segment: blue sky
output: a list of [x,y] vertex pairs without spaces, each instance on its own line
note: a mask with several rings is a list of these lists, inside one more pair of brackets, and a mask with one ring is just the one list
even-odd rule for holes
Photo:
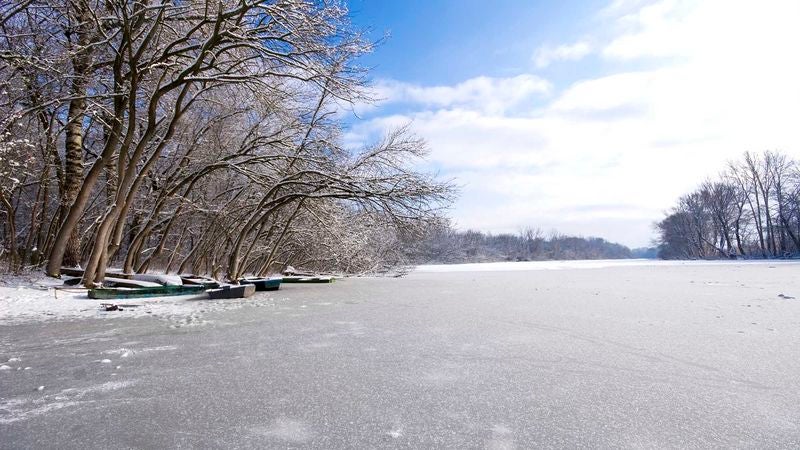
[[378,1],[374,0],[350,0],[351,16],[356,24],[370,28],[374,37],[379,38],[386,32],[391,36],[375,53],[365,59],[365,63],[374,68],[374,76],[394,78],[413,83],[430,84],[451,84],[479,75],[498,76],[514,75],[531,69],[531,49],[548,40],[558,41],[580,31],[586,25],[585,19],[604,4],[599,1],[542,1],[502,0],[489,2],[476,0],[457,1],[443,0]]
[[457,227],[511,233],[526,225],[586,236],[599,236],[631,246],[647,246],[653,236],[652,226],[680,195],[724,168],[725,162],[749,150],[778,149],[797,157],[800,148],[796,122],[800,106],[800,69],[797,56],[800,52],[800,2],[793,0],[766,0],[761,2],[656,0],[522,1],[399,1],[349,0],[350,15],[357,25],[370,28],[375,39],[388,32],[389,39],[361,62],[371,67],[377,105],[355,105],[358,116],[346,138],[352,143],[367,141],[394,127],[407,124],[430,144],[429,165],[463,185],[461,197],[450,212]]

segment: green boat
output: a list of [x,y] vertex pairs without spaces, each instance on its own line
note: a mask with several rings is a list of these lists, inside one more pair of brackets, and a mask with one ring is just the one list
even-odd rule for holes
[[208,289],[214,289],[222,287],[219,282],[213,279],[206,277],[191,275],[179,275],[184,285],[200,285],[205,287]]
[[243,278],[238,281],[242,284],[251,284],[255,285],[257,291],[268,291],[279,290],[282,279],[280,278]]
[[90,299],[115,299],[140,298],[202,294],[207,288],[201,285],[190,285],[188,286],[169,286],[130,288],[119,287],[117,288],[106,288],[102,287],[89,290],[88,295]]
[[331,283],[336,279],[331,276],[285,276],[281,279],[283,283]]

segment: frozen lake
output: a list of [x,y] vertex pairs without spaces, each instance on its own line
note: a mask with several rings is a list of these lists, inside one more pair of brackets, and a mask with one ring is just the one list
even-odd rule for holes
[[186,316],[86,319],[0,325],[0,396],[0,448],[224,447],[255,448],[429,447],[478,448],[585,447],[689,448],[729,447],[798,448],[800,437],[800,264],[783,262],[668,263],[645,261],[510,263],[476,266],[426,266],[402,279],[346,279],[330,285],[287,285],[238,308],[220,309],[198,303]]

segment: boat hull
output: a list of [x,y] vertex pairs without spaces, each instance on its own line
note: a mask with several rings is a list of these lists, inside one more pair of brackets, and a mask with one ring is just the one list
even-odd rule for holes
[[207,289],[203,286],[161,286],[157,287],[127,288],[100,288],[90,289],[88,293],[90,299],[113,299],[142,298],[201,294]]
[[206,287],[208,289],[213,289],[220,288],[220,283],[213,279],[205,277],[195,276],[180,276],[181,279],[184,285],[198,285]]
[[272,291],[280,289],[281,279],[279,278],[263,278],[261,279],[243,279],[239,280],[240,283],[245,284],[250,284],[255,285],[256,291]]
[[241,284],[243,285],[233,286],[227,285],[219,288],[206,290],[210,299],[225,299],[246,298],[252,296],[256,290],[256,286],[252,284]]

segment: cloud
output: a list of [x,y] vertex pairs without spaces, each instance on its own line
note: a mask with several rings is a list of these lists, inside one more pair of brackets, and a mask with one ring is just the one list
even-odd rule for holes
[[460,227],[513,232],[526,225],[554,228],[562,232],[601,236],[633,246],[647,245],[652,237],[651,224],[682,194],[724,168],[726,162],[749,150],[778,149],[800,159],[800,140],[795,119],[800,116],[800,31],[793,19],[800,16],[800,1],[766,1],[757,3],[712,1],[687,3],[669,0],[642,4],[621,1],[615,16],[605,9],[601,18],[613,34],[593,40],[608,64],[603,73],[586,73],[582,80],[561,86],[529,74],[506,78],[479,77],[450,86],[427,87],[392,81],[381,82],[389,103],[404,103],[407,107],[400,113],[384,116],[379,109],[374,116],[353,126],[347,139],[358,143],[397,124],[411,123],[414,130],[430,143],[432,164],[465,186],[452,214]]
[[[686,0],[663,0],[649,3],[635,11],[617,18],[614,25],[621,30],[602,50],[604,57],[613,60],[631,60],[645,58],[681,58],[698,62],[703,60],[728,63],[737,57],[751,57],[758,61],[776,62],[775,57],[782,55],[788,58],[797,48],[796,22],[800,14],[800,2],[793,0],[765,0],[757,2],[732,2],[728,0],[707,0],[698,2]],[[740,63],[750,63],[745,59],[740,59]]]
[[411,103],[428,107],[445,108],[463,108],[482,111],[492,114],[500,114],[529,100],[535,96],[543,96],[549,94],[552,89],[550,82],[532,74],[524,74],[513,77],[505,78],[497,78],[482,76],[470,79],[451,86],[422,86],[391,80],[379,80],[374,87],[374,95],[382,106],[392,103]]
[[564,44],[556,46],[544,45],[538,48],[533,56],[533,60],[537,68],[541,69],[546,67],[557,61],[574,61],[579,60],[586,56],[592,52],[592,47],[587,41],[579,41],[571,44]]

